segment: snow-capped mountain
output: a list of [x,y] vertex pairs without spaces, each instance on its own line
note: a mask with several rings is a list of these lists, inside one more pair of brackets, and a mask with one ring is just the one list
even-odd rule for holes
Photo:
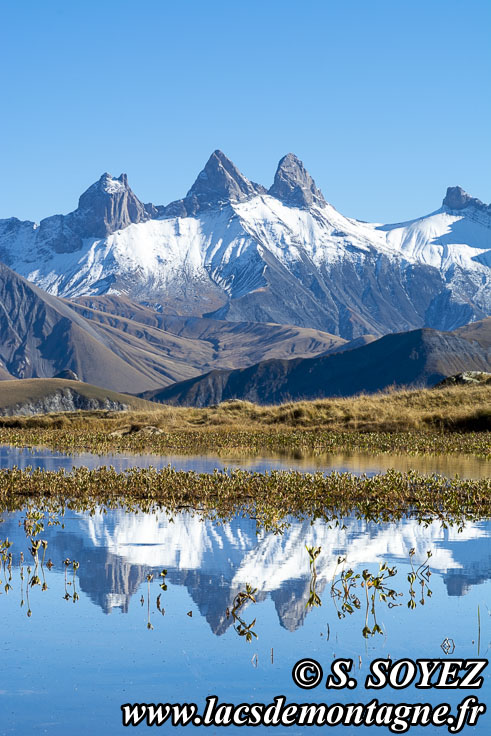
[[106,173],[81,196],[78,209],[68,215],[49,217],[38,224],[11,219],[0,221],[0,260],[50,293],[70,298],[107,293],[120,294],[182,314],[207,315],[222,319],[285,323],[318,328],[350,339],[366,333],[381,334],[426,326],[448,330],[491,314],[491,209],[456,186],[448,189],[441,208],[414,221],[390,225],[367,223],[343,216],[328,204],[301,162],[292,153],[281,159],[271,189],[249,181],[220,150],[214,152],[185,198],[164,207],[141,203],[130,189],[125,174],[116,179]]

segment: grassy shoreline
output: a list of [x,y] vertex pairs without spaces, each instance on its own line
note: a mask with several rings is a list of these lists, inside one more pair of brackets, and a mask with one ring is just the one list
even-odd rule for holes
[[204,409],[163,407],[151,412],[80,412],[0,418],[0,443],[22,446],[44,446],[68,453],[88,451],[98,454],[113,452],[146,452],[160,454],[238,453],[254,455],[269,453],[292,455],[299,453],[321,454],[345,452],[423,454],[461,453],[491,459],[491,385],[476,385],[407,391],[403,390],[349,398],[301,402],[265,407],[241,401],[232,401]]
[[458,385],[429,389],[394,389],[372,394],[364,394],[352,397],[290,402],[278,405],[266,406],[240,400],[226,401],[218,405],[205,408],[179,407],[155,404],[151,411],[137,410],[120,412],[110,411],[82,411],[28,416],[0,417],[0,427],[32,428],[67,427],[100,431],[119,428],[129,423],[152,424],[172,430],[192,429],[201,427],[255,430],[261,428],[319,428],[340,431],[380,432],[423,431],[491,431],[491,384],[476,383],[472,385]]
[[109,432],[52,428],[18,429],[0,428],[0,443],[17,447],[45,447],[69,454],[87,451],[99,455],[117,452],[188,455],[211,454],[223,457],[229,455],[259,456],[276,455],[287,457],[314,457],[329,454],[344,453],[426,455],[462,454],[484,459],[491,459],[491,432],[467,433],[446,433],[433,431],[419,432],[359,432],[300,429],[239,430],[206,428],[165,431],[155,436],[139,429],[137,425],[130,433],[122,436],[110,436]]

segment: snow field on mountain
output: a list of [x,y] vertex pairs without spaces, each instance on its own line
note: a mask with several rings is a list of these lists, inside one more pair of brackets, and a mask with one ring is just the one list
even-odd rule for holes
[[[15,242],[2,244],[10,251],[12,268],[50,293],[73,298],[82,295],[115,291],[107,283],[109,277],[130,276],[140,283],[150,282],[153,289],[170,287],[186,280],[213,281],[235,297],[265,285],[258,264],[259,248],[266,248],[289,270],[295,262],[307,256],[317,268],[344,259],[357,261],[370,252],[434,267],[445,272],[453,266],[489,276],[489,267],[475,258],[491,249],[491,225],[440,210],[412,222],[391,226],[363,223],[343,217],[330,205],[305,210],[287,206],[270,196],[257,196],[245,202],[231,204],[219,210],[203,213],[198,217],[170,218],[133,224],[102,239],[84,239],[82,249],[71,253],[44,252],[33,269],[36,231],[23,228]],[[243,268],[253,269],[246,290],[243,283],[238,294],[233,287],[234,271]]]
[[443,208],[427,216],[402,225],[386,226],[382,228],[387,234],[387,243],[394,251],[398,251],[408,260],[430,265],[445,271],[454,265],[471,270],[479,270],[480,263],[472,259],[491,249],[491,219],[486,223],[478,222],[461,214],[447,213]]

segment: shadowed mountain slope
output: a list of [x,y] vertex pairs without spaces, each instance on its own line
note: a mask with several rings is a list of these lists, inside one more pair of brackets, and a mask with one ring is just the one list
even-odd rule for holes
[[127,364],[125,360],[113,351],[111,342],[61,300],[45,293],[0,263],[0,357],[6,370],[15,378],[50,377],[64,370],[70,369],[83,380],[93,384],[130,390],[135,386],[144,384],[140,371]]
[[343,344],[344,340],[319,331],[278,325],[265,325],[254,323],[222,323],[218,321],[167,317],[123,299],[121,303],[108,298],[108,304],[135,319],[77,304],[47,294],[0,263],[0,380],[15,378],[52,377],[64,371],[71,371],[83,381],[115,390],[136,393],[190,378],[216,366],[234,368],[272,357],[310,356]]
[[391,386],[433,386],[445,377],[466,370],[491,370],[491,354],[489,348],[454,334],[423,329],[404,333],[389,335],[362,347],[337,354],[308,359],[265,361],[241,370],[229,371],[213,371],[203,376],[174,385],[162,390],[144,394],[145,398],[176,405],[205,406],[232,399],[241,399],[263,404],[336,396],[348,396],[363,392],[375,392]]

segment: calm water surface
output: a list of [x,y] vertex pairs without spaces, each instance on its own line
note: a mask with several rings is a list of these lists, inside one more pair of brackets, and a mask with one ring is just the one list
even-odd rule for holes
[[264,457],[193,455],[119,454],[96,455],[91,453],[82,453],[68,455],[44,448],[16,448],[0,444],[0,467],[38,467],[53,471],[62,468],[68,471],[73,467],[85,466],[91,468],[112,465],[118,472],[133,467],[153,467],[162,468],[170,464],[178,470],[192,470],[198,472],[211,472],[215,469],[240,467],[252,471],[263,472],[275,469],[283,470],[294,469],[302,472],[333,471],[372,475],[383,472],[390,468],[402,471],[413,469],[426,473],[437,473],[449,476],[458,475],[465,478],[478,478],[489,477],[491,462],[467,455],[423,456],[392,455],[388,454],[372,455],[358,453],[295,457],[275,456]]
[[[437,522],[424,527],[411,520],[389,525],[373,524],[348,517],[341,526],[293,521],[281,536],[256,530],[255,521],[242,517],[220,526],[189,513],[175,515],[113,512],[89,514],[69,511],[52,526],[45,521],[39,537],[48,541],[45,563],[51,557],[55,567],[34,567],[23,527],[25,513],[5,513],[0,524],[0,538],[13,541],[12,590],[0,596],[2,624],[2,665],[0,669],[0,734],[122,734],[120,705],[129,702],[195,702],[202,706],[207,695],[216,694],[222,702],[269,702],[282,693],[291,702],[369,702],[375,695],[363,688],[369,662],[377,657],[445,658],[441,645],[446,636],[454,641],[456,658],[488,657],[491,635],[491,522],[470,523],[462,530],[442,528]],[[374,612],[365,609],[365,591],[357,587],[352,592],[360,598],[360,609],[343,613],[339,579],[342,568],[377,573],[383,561],[398,570],[388,583],[398,594],[393,608],[378,600]],[[328,692],[323,685],[312,691],[301,690],[292,682],[291,669],[304,656],[317,659],[327,673],[334,658],[354,658],[358,688]],[[417,691],[410,688],[402,692],[386,689],[375,694],[383,702],[449,702],[454,708],[470,691]],[[427,549],[432,551],[429,576],[423,566],[414,585],[416,608],[408,608],[411,549],[415,569],[425,563]],[[230,615],[234,599],[248,584],[256,589],[256,601],[239,610],[241,622]],[[485,713],[475,728],[462,731],[483,736],[491,733],[491,716]],[[474,694],[490,706],[491,673],[487,671],[484,686]],[[313,577],[306,545],[320,548]],[[256,619],[250,630],[258,635],[249,643],[240,634],[240,625],[249,626]],[[309,728],[274,728],[274,734],[308,733]],[[327,732],[346,736],[362,730],[337,726]],[[206,733],[240,733],[245,729],[210,727]],[[24,581],[20,581],[20,551],[31,564],[31,573],[23,563]],[[446,729],[410,729],[415,734],[448,733]],[[65,577],[63,559],[79,562],[75,577],[71,565]],[[166,568],[167,591],[160,590],[160,572]],[[376,621],[382,632],[363,636],[365,625],[372,631]],[[322,605],[309,605],[313,590]],[[2,592],[9,570],[2,571]],[[161,733],[172,733],[171,726],[163,726]],[[36,573],[40,584],[28,584]],[[260,726],[254,733],[272,731]]]
[[[456,658],[488,657],[491,637],[491,521],[468,523],[463,530],[445,529],[436,522],[425,527],[409,520],[390,525],[367,523],[350,517],[339,525],[292,521],[281,536],[257,530],[253,519],[239,518],[220,526],[195,514],[136,513],[114,510],[91,514],[71,511],[51,522],[45,517],[37,538],[47,540],[45,564],[35,567],[24,528],[25,512],[6,513],[1,516],[0,539],[12,541],[13,569],[1,569],[2,665],[0,669],[0,734],[107,735],[123,733],[120,707],[123,703],[196,702],[201,708],[207,695],[217,695],[221,702],[271,702],[276,695],[285,695],[290,702],[370,702],[375,695],[362,687],[371,661],[376,658],[445,658],[441,643],[450,638]],[[489,474],[489,463],[465,456],[418,458],[355,455],[308,458],[234,458],[139,455],[97,456],[85,453],[71,457],[45,449],[0,448],[0,466],[59,468],[113,466],[120,470],[131,467],[166,466],[206,472],[225,467],[242,467],[252,470],[289,469],[376,473],[391,467],[481,478]],[[309,656],[321,662],[326,676],[334,658],[353,658],[359,687],[353,690],[300,690],[290,678],[294,662]],[[343,599],[341,574],[350,568],[359,575],[364,569],[377,576],[382,562],[398,570],[387,584],[397,592],[390,606],[379,600],[372,611],[358,582]],[[384,702],[449,702],[454,708],[470,691],[420,691],[410,688],[402,692],[386,689],[375,694]],[[255,591],[256,603],[249,601],[233,615],[234,600],[249,584]],[[475,728],[464,728],[463,733],[490,735],[491,716],[485,713]],[[475,694],[491,708],[491,673],[486,671],[485,685]],[[431,727],[411,729],[410,734],[443,734],[448,730]],[[345,736],[367,730],[336,726],[328,732]],[[309,729],[278,727],[272,732],[293,736]],[[244,728],[207,728],[207,733],[236,734]],[[417,574],[413,598],[410,593],[411,558]],[[320,549],[313,569],[306,547]],[[159,588],[161,570],[167,569],[167,591]],[[239,633],[251,631],[251,643]],[[160,732],[171,733],[173,727],[164,725]],[[254,733],[272,731],[259,726]],[[80,565],[74,574],[72,560]],[[428,549],[432,555],[426,568]]]

